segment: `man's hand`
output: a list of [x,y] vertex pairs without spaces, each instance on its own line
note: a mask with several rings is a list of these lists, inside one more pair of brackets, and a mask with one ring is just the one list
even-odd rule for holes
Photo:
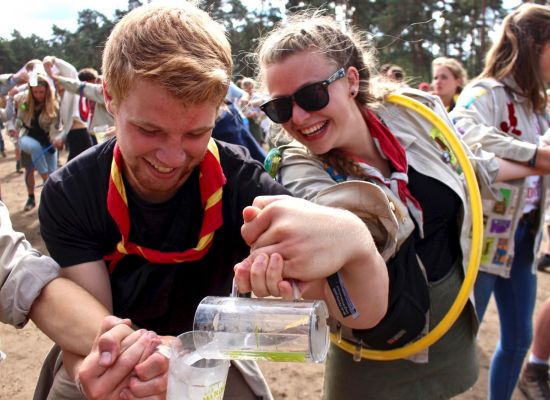
[[[81,389],[88,399],[130,399],[135,397],[156,396],[151,398],[162,398],[166,389],[166,385],[162,386],[163,378],[154,379],[166,374],[168,362],[162,363],[157,357],[164,357],[154,352],[162,340],[154,332],[143,330],[134,331],[130,326],[130,320],[121,320],[110,315],[104,319],[100,332],[96,338],[91,352],[82,362],[78,369],[77,378]],[[154,353],[155,357],[148,358]]]

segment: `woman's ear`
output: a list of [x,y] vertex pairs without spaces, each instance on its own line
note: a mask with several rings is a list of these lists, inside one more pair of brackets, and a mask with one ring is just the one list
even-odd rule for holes
[[359,73],[356,67],[352,66],[350,66],[347,70],[347,79],[349,87],[349,92],[351,96],[351,97],[355,97],[358,92],[359,88],[359,84],[360,80]]

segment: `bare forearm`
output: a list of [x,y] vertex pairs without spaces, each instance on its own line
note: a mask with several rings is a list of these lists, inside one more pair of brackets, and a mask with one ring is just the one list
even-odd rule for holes
[[42,331],[62,348],[73,353],[86,356],[90,351],[96,335],[99,330],[104,317],[110,314],[104,306],[85,290],[70,280],[63,278],[57,278],[44,287],[41,294],[34,302],[30,312],[30,317]]
[[[377,250],[373,239],[368,229],[359,218],[353,216],[354,224],[345,229],[350,233],[350,237],[356,238],[352,246],[343,250],[347,252],[348,258],[338,273],[342,285],[347,293],[357,312],[357,317],[348,316],[344,317],[328,284],[325,290],[325,296],[331,315],[350,328],[361,329],[368,329],[377,325],[387,312],[389,281],[387,267],[382,257]],[[338,281],[335,276],[332,282]]]
[[495,181],[505,181],[524,178],[528,176],[534,176],[543,175],[549,173],[545,169],[541,168],[536,168],[527,166],[526,163],[522,163],[503,159],[497,158],[497,161],[499,165],[499,171]]
[[326,289],[325,299],[329,308],[329,313],[335,318],[350,328],[359,329],[368,329],[377,325],[384,316],[387,310],[389,281],[386,266],[381,256],[378,256],[367,262],[358,262],[343,269],[339,273],[343,285],[348,294],[351,301],[357,312],[357,317],[348,316],[344,317],[336,302],[335,298],[328,284]]
[[544,146],[538,146],[537,151],[535,163],[535,167],[543,172],[543,174],[550,174],[550,145],[546,145]]

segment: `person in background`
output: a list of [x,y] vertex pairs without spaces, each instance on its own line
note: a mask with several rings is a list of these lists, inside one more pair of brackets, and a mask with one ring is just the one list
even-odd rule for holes
[[[548,132],[550,119],[546,110],[547,98],[544,85],[550,81],[550,7],[525,3],[506,16],[495,41],[487,55],[484,69],[478,77],[464,88],[451,115],[459,132],[466,143],[477,146],[502,158],[518,162],[536,169],[542,174],[550,174],[550,146],[540,144],[540,137]],[[480,269],[474,290],[478,317],[482,320],[489,300],[493,293],[497,305],[500,325],[500,336],[490,364],[488,398],[498,400],[510,399],[515,388],[525,355],[531,345],[533,313],[536,296],[537,279],[534,264],[543,223],[543,208],[549,183],[547,176],[528,176],[523,179],[493,185],[492,189],[497,196],[493,199],[484,199],[485,234]]]
[[[4,128],[4,123],[6,123],[8,119],[7,117],[7,113],[4,107],[0,107],[0,136],[2,136]],[[6,153],[5,155],[3,136],[1,139],[2,147],[2,153],[3,157],[6,157]],[[6,99],[2,98],[0,100],[3,100],[4,106],[5,106],[5,100]],[[0,202],[1,200],[1,188],[0,190]]]
[[[23,85],[27,83],[29,77],[28,73],[32,68],[32,62],[24,64],[16,74],[4,74],[0,75],[0,95],[7,95],[10,90],[18,85]],[[17,139],[18,135],[14,125],[13,127],[9,120],[7,126],[8,135],[14,142],[14,149],[16,164],[16,173],[24,173],[21,169],[21,154]]]
[[105,102],[103,94],[103,88],[100,78],[95,70],[87,68],[80,71],[78,79],[63,76],[58,74],[52,73],[52,78],[65,90],[79,96],[79,113],[82,120],[87,122],[88,130],[91,134],[94,142],[102,142],[114,134],[114,130],[109,128],[114,127],[114,118],[108,111],[105,106]]
[[6,74],[0,74],[0,95],[7,95],[8,91],[12,88],[18,85],[22,85],[28,82],[29,77],[28,72],[29,74],[29,62],[22,67],[20,69],[17,73],[13,74],[10,73]]
[[549,369],[550,347],[550,298],[548,298],[542,306],[535,318],[533,342],[531,353],[518,381],[518,386],[521,392],[526,396],[527,400],[550,400],[550,384]]
[[[56,149],[62,149],[64,144],[67,145],[69,152],[67,159],[69,161],[93,145],[92,140],[87,128],[86,121],[82,120],[79,109],[79,96],[73,93],[67,91],[60,85],[56,83],[56,88],[61,99],[59,114],[61,123],[61,131],[53,142]],[[43,61],[43,64],[48,76],[53,77],[59,75],[75,79],[79,76],[74,66],[65,61],[54,56],[46,56]]]
[[[59,107],[53,89],[47,76],[39,66],[35,66],[28,84],[28,88],[25,92],[19,93],[8,103],[17,110],[17,125],[21,127],[18,133],[19,139],[19,146],[22,152],[28,154],[32,160],[32,165],[25,165],[26,172],[25,179],[28,194],[28,198],[23,211],[29,211],[37,205],[34,193],[34,169],[36,169],[45,183],[49,176],[57,167],[57,151],[51,142],[56,135]],[[15,113],[12,109],[9,114],[14,115]]]
[[[550,204],[548,200],[545,209],[545,224],[547,233],[546,240],[542,242],[545,243],[544,248],[540,257],[537,262],[537,270],[545,272],[550,266]],[[550,114],[550,89],[546,89],[547,103],[547,113]],[[541,139],[541,143],[548,145],[550,145],[550,132],[548,135],[544,135]]]
[[430,92],[430,84],[427,82],[422,82],[418,85],[418,89],[422,91],[429,92]]
[[234,103],[228,103],[226,99],[226,103],[221,110],[221,114],[217,120],[212,133],[212,137],[216,139],[246,147],[253,158],[263,164],[266,154],[264,150],[251,134],[246,125],[237,107]]
[[432,80],[433,94],[439,96],[448,112],[452,111],[456,103],[458,97],[463,88],[467,83],[467,73],[462,64],[453,58],[445,57],[438,57],[432,61]]
[[386,77],[390,80],[396,82],[403,82],[405,78],[405,74],[403,70],[400,66],[396,65],[391,65],[386,74]]
[[241,82],[241,87],[247,94],[246,102],[242,103],[242,111],[248,121],[248,127],[250,131],[259,144],[262,145],[265,143],[265,135],[262,124],[264,117],[258,105],[263,101],[263,97],[256,90],[256,81],[251,78],[243,78]]
[[3,158],[7,157],[5,150],[5,143],[3,134],[5,126],[5,124],[7,121],[7,117],[5,109],[6,107],[6,96],[4,96],[0,95],[0,149],[0,153]]
[[237,85],[237,84],[231,81],[226,98],[226,100],[230,102],[236,106],[240,110],[242,104],[246,104],[248,100],[248,93]]

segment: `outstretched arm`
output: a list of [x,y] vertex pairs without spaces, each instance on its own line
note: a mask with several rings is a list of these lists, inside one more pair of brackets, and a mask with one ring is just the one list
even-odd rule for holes
[[69,279],[59,278],[54,280],[44,287],[40,295],[34,302],[30,311],[30,317],[37,326],[49,337],[65,350],[82,355],[88,355],[104,317],[110,314],[109,310],[87,291]]
[[[130,327],[130,321],[109,316],[109,309],[87,291],[69,279],[59,278],[54,280],[42,290],[41,294],[33,304],[30,315],[38,327],[63,348],[65,367],[70,376],[78,377],[84,391],[89,398],[117,398],[124,390],[137,397],[159,394],[166,392],[167,359],[154,351],[161,340],[155,333],[142,330],[136,331]],[[88,281],[88,290],[95,291],[102,285],[97,282],[91,286]],[[84,269],[69,272],[77,280]]]
[[[351,328],[366,329],[373,327],[381,320],[387,311],[388,289],[389,284],[386,265],[377,250],[371,235],[364,223],[352,213],[344,210],[316,205],[305,200],[282,196],[262,197],[255,199],[252,207],[247,207],[243,213],[245,222],[242,228],[243,239],[251,246],[251,256],[235,267],[236,281],[240,292],[252,291],[258,296],[272,296],[292,297],[291,279],[297,281],[304,298],[321,298],[326,301],[332,316]],[[326,279],[335,273],[339,274],[345,288],[358,313],[357,318],[342,315]]]

